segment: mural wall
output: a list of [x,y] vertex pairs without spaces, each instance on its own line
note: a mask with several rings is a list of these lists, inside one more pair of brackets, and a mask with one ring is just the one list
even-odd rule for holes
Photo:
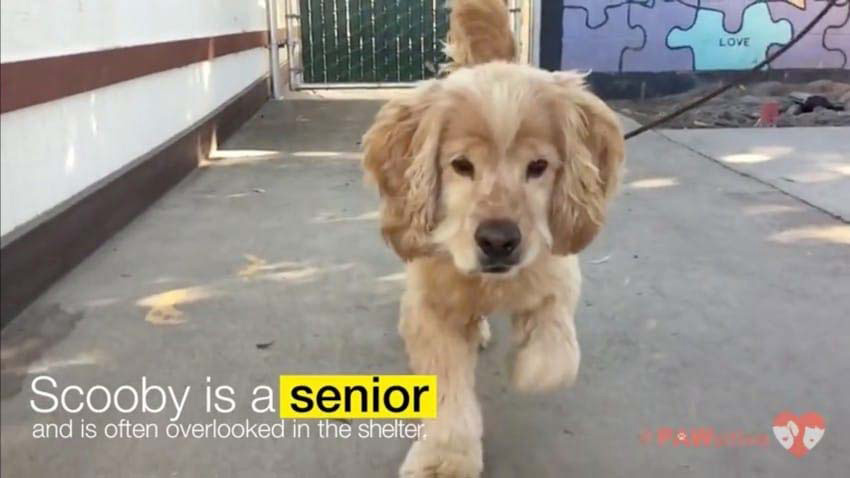
[[[793,37],[825,7],[825,0],[544,0],[544,13],[560,14],[560,25],[554,19],[544,20],[543,47],[551,58],[550,67],[560,58],[560,69],[591,69],[597,72],[642,72],[736,70],[751,68]],[[815,28],[773,64],[774,69],[850,68],[850,0],[841,0]],[[550,47],[559,38],[560,44]]]

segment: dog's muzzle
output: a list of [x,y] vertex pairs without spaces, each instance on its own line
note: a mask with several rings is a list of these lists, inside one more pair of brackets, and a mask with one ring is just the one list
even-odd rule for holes
[[504,219],[496,219],[482,222],[477,228],[474,236],[479,252],[478,256],[482,272],[489,273],[504,273],[519,262],[520,247],[522,237],[519,227],[515,222]]

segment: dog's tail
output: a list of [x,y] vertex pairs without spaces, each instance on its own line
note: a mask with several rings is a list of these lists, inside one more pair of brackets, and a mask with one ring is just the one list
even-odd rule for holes
[[449,70],[498,60],[512,62],[516,56],[516,49],[509,23],[509,12],[503,0],[452,0],[448,3],[451,9],[450,25],[445,52],[452,60]]

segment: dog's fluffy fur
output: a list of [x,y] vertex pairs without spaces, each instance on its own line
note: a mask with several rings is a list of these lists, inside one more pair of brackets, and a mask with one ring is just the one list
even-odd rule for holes
[[[381,110],[364,138],[364,167],[381,192],[381,232],[397,254],[407,262],[407,286],[402,300],[400,326],[413,373],[438,375],[439,416],[425,424],[425,438],[413,444],[400,470],[403,477],[477,477],[482,469],[482,420],[473,385],[478,348],[490,335],[482,317],[495,312],[512,313],[517,350],[512,375],[513,384],[522,391],[544,391],[576,380],[580,355],[573,318],[582,281],[576,256],[597,234],[616,185],[625,150],[617,117],[603,102],[585,89],[582,75],[570,72],[551,73],[513,63],[514,49],[502,0],[455,0],[448,46],[456,69],[446,78],[424,82],[408,96],[390,101]],[[481,270],[481,254],[474,238],[479,223],[492,219],[508,219],[517,225],[521,234],[517,263],[506,272],[494,275]],[[528,172],[530,162],[542,160],[549,166],[539,175]],[[475,170],[458,170],[453,162],[463,157]]]
[[509,27],[509,18],[507,9],[501,1],[485,0],[460,0],[451,5],[450,28],[446,53],[452,60],[451,64],[453,68],[475,65],[499,60],[506,61],[514,61],[516,53],[514,40]]

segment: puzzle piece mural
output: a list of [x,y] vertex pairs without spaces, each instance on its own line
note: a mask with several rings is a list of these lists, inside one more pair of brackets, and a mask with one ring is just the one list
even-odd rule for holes
[[735,33],[727,32],[723,26],[723,13],[717,10],[699,9],[696,21],[691,28],[685,30],[678,28],[672,29],[668,36],[668,45],[672,48],[690,48],[694,55],[694,70],[731,70],[752,68],[765,59],[769,45],[775,44],[786,44],[792,37],[792,26],[790,21],[786,20],[773,21],[766,3],[757,3],[749,6],[744,12],[742,28]]
[[[644,4],[629,4],[629,25],[637,28],[643,32],[645,40],[639,49],[627,48],[622,55],[622,70],[648,72],[661,70],[666,71],[678,71],[691,70],[693,63],[693,56],[691,51],[687,49],[679,49],[671,50],[667,45],[667,34],[673,27],[687,28],[695,22],[697,10],[678,2],[655,0]],[[665,52],[662,56],[657,52]]]
[[609,20],[609,9],[615,8],[619,6],[631,3],[646,3],[653,0],[563,0],[563,6],[567,9],[585,10],[586,14],[586,26],[590,29],[596,29]]
[[842,56],[842,67],[846,68],[850,68],[850,3],[845,12],[845,17],[842,24],[835,26],[831,26],[825,29],[823,44],[826,49]]
[[[743,15],[749,6],[755,3],[765,2],[762,0],[681,0],[682,3],[700,11],[712,10],[721,13],[723,20],[723,28],[729,32],[736,32],[742,28],[743,20]],[[799,2],[803,2],[806,0],[793,0]]]
[[639,29],[630,27],[627,20],[628,12],[627,5],[623,4],[606,10],[607,20],[596,27],[588,27],[589,17],[588,11],[583,8],[567,8],[564,13],[563,20],[562,68],[567,69],[578,69],[598,71],[618,71],[622,69],[620,63],[623,50],[627,48],[639,48],[642,43],[642,37]]
[[[748,69],[788,42],[825,7],[825,0],[552,0],[561,2],[562,23],[554,26],[562,29],[555,38],[561,38],[560,54],[553,58],[561,60],[561,68],[591,69],[598,72],[643,72]],[[816,27],[773,64],[773,68],[850,68],[850,0],[840,0]],[[543,32],[544,40],[553,36]]]
[[[847,53],[850,53],[850,37],[846,25],[843,31],[844,35],[833,36],[840,30],[839,26],[846,22],[847,16],[850,9],[850,2],[845,0],[836,4],[813,30],[773,63],[773,68],[781,69],[786,68],[843,68],[850,67],[847,63]],[[773,17],[777,19],[788,19],[794,26],[793,31],[794,35],[814,18],[824,6],[824,2],[820,1],[808,0],[807,9],[801,9],[794,5],[784,2],[769,2],[768,6]],[[769,53],[775,51],[779,46],[769,48]],[[831,36],[826,36],[829,31]]]

